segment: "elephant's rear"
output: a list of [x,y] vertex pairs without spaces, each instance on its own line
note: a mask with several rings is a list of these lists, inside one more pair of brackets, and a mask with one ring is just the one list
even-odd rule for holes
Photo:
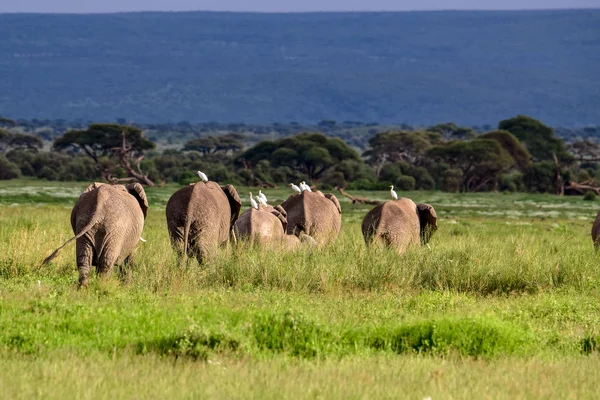
[[180,251],[195,257],[200,261],[217,246],[225,244],[228,240],[232,217],[232,211],[228,197],[220,186],[213,182],[198,182],[198,183],[184,187],[173,194],[167,204],[166,211],[167,225],[172,245]]
[[367,245],[380,244],[384,246],[393,248],[399,252],[404,252],[410,245],[419,245],[419,221],[416,212],[416,207],[415,203],[408,199],[401,199],[394,201],[389,201],[379,205],[367,213],[362,222],[362,229],[364,240]]
[[298,236],[303,233],[312,237],[316,240],[319,245],[323,245],[330,244],[336,240],[341,229],[341,209],[337,200],[334,196],[330,194],[324,195],[319,192],[309,192],[305,191],[300,194],[290,196],[282,205],[287,213],[287,233]]
[[599,211],[592,227],[592,239],[595,247],[597,250],[599,246],[600,248],[600,213]]

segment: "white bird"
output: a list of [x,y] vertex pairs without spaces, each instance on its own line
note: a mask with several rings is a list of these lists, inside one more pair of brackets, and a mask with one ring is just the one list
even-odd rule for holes
[[208,182],[208,178],[205,173],[204,173],[201,171],[197,171],[197,175],[203,180],[201,181]]
[[392,184],[390,187],[390,192],[391,196],[394,200],[398,200],[398,196],[396,192],[394,191],[394,187]]
[[289,183],[289,185],[287,186],[291,187],[291,189],[297,193],[301,193],[302,191],[298,186],[293,183]]
[[261,192],[263,191],[261,190],[259,190],[259,194],[258,196],[260,204],[267,205],[267,198],[265,194]]
[[251,206],[254,208],[258,210],[259,208],[257,203],[254,199],[251,192],[250,193],[250,198]]
[[300,185],[302,186],[300,186],[302,190],[303,191],[307,191],[312,192],[311,188],[304,182],[306,181],[302,181]]

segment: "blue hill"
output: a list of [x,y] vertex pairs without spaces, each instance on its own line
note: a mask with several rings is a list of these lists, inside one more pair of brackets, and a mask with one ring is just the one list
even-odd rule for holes
[[600,10],[565,11],[257,14],[247,13],[138,13],[91,15],[0,14],[0,114],[14,118],[49,118],[111,120],[119,117],[138,122],[177,121],[267,122],[282,121],[312,122],[324,119],[425,124],[447,121],[469,124],[493,123],[516,114],[527,114],[554,125],[581,125],[600,122]]

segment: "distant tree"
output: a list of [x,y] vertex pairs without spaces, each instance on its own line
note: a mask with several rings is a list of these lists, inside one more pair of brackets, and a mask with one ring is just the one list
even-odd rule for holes
[[9,149],[24,148],[35,151],[43,147],[43,142],[41,138],[35,135],[15,133],[10,132],[0,128],[0,151],[5,151]]
[[122,168],[127,172],[128,180],[134,179],[148,186],[154,186],[154,182],[141,169],[140,164],[144,157],[144,152],[155,147],[154,143],[145,138],[141,130],[135,127],[112,124],[92,124],[85,130],[75,130],[69,131],[54,141],[53,149],[59,151],[71,150],[76,153],[82,152],[93,159],[103,179],[112,182],[123,180],[115,176],[116,168]]
[[520,170],[524,170],[531,165],[531,155],[516,136],[507,131],[497,130],[498,131],[487,132],[478,137],[484,139],[491,139],[497,141],[511,156],[516,163],[516,165]]
[[41,138],[35,135],[23,134],[13,134],[9,144],[13,148],[25,148],[31,150],[37,151],[43,147],[43,142]]
[[231,154],[235,153],[243,149],[245,136],[237,133],[229,133],[229,134],[217,136],[210,136],[191,140],[186,143],[183,148],[184,151],[197,151],[205,155],[221,153],[226,154],[230,153]]
[[358,153],[339,138],[329,138],[319,133],[306,133],[274,141],[263,141],[247,150],[237,158],[238,163],[244,165],[245,169],[250,170],[262,160],[268,160],[273,168],[286,167],[304,176],[309,180],[319,180],[324,174],[328,170],[342,161],[347,160],[361,161]]
[[555,136],[553,130],[538,120],[532,118],[524,115],[520,115],[513,118],[501,121],[498,126],[500,130],[508,131],[518,138],[525,146],[533,157],[533,161],[537,162],[546,161],[552,161],[556,158],[559,163],[563,165],[569,165],[573,160],[573,156],[567,151],[564,140]]
[[600,145],[597,141],[589,139],[583,139],[572,142],[568,146],[568,148],[573,155],[576,161],[581,162],[600,162]]
[[377,134],[369,140],[369,149],[364,152],[363,156],[366,160],[375,170],[376,175],[379,176],[382,168],[387,163],[393,163],[399,161],[405,161],[414,164],[419,164],[421,159],[432,146],[432,140],[436,142],[440,135],[429,132],[421,132],[391,131]]
[[478,135],[476,131],[470,127],[461,127],[451,122],[435,125],[428,128],[427,127],[427,131],[436,132],[442,135],[442,137],[448,140],[469,140],[474,138]]
[[462,174],[462,181],[460,187],[460,192],[472,192],[480,190],[486,185],[492,183],[499,178],[502,173],[507,171],[516,165],[515,161],[507,151],[502,147],[498,141],[490,139],[476,139],[469,141],[454,141],[435,146],[428,152],[429,156],[442,161],[450,165],[452,169],[460,170]]

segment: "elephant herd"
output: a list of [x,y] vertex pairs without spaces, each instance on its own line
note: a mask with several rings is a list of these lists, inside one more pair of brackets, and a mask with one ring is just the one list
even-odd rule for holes
[[[320,191],[298,190],[280,205],[271,206],[264,203],[248,209],[240,215],[241,200],[233,185],[222,186],[206,179],[178,190],[170,198],[166,207],[167,228],[172,246],[181,258],[195,257],[200,263],[215,250],[231,241],[237,243],[242,241],[262,246],[274,246],[279,249],[294,249],[304,245],[320,247],[333,243],[337,238],[341,229],[341,207],[334,194],[324,194]],[[71,225],[75,236],[71,238],[44,260],[44,264],[50,262],[69,242],[76,241],[76,258],[80,285],[87,285],[91,266],[96,267],[97,274],[104,274],[110,271],[114,265],[126,264],[132,261],[134,250],[141,237],[149,206],[145,191],[139,183],[116,185],[93,183],[83,191],[72,210]],[[437,229],[437,217],[434,208],[427,204],[416,204],[408,198],[397,198],[392,194],[393,199],[377,206],[368,212],[363,219],[361,227],[366,246],[377,245],[389,247],[401,253],[413,245],[426,244]],[[592,227],[592,238],[596,248],[600,247],[600,211]]]
[[[241,200],[233,185],[221,186],[213,181],[203,180],[182,188],[172,195],[166,206],[167,227],[172,247],[183,260],[190,256],[201,262],[215,250],[231,241],[236,243],[247,242],[263,246],[274,246],[279,249],[294,249],[301,246],[322,247],[334,243],[341,230],[341,208],[336,196],[316,191],[305,190],[293,194],[280,205],[273,206],[262,204],[248,209],[240,215]],[[76,241],[76,257],[80,285],[87,285],[91,266],[96,267],[97,274],[104,274],[110,271],[114,265],[126,264],[132,261],[134,249],[140,239],[148,209],[148,201],[143,187],[138,183],[119,185],[93,183],[85,189],[77,201],[71,213],[71,225],[75,235],[44,260],[44,264],[50,262],[69,242]],[[380,204],[366,214],[362,223],[362,232],[367,245],[378,244],[403,252],[410,246],[427,243],[437,227],[435,211],[431,205],[423,204],[416,205],[411,199],[401,198]]]

